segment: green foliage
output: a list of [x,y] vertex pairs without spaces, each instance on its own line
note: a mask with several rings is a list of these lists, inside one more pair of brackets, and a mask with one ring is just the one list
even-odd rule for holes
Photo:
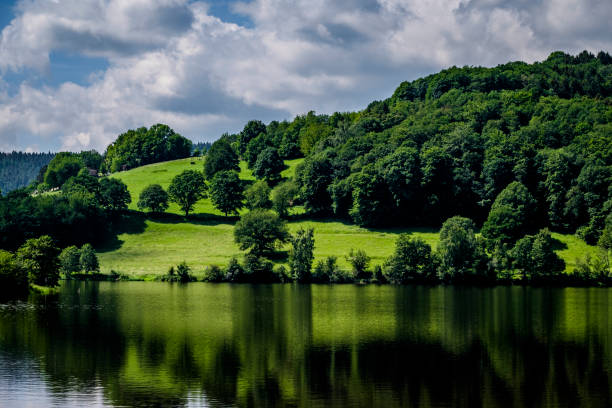
[[72,245],[63,249],[58,258],[59,262],[60,270],[67,278],[74,273],[78,273],[82,270],[80,260],[81,252],[77,246]]
[[352,267],[352,271],[351,272],[356,279],[361,280],[369,280],[371,277],[371,272],[369,271],[369,267],[371,259],[364,250],[353,250],[352,248],[346,258],[348,262]]
[[241,181],[238,175],[235,171],[220,171],[215,174],[210,184],[210,195],[213,205],[227,216],[229,214],[238,214],[238,210],[243,207],[244,195]]
[[258,208],[269,209],[272,207],[272,202],[270,199],[270,188],[267,183],[263,180],[258,180],[250,186],[245,190],[246,207],[251,210]]
[[193,279],[190,274],[191,269],[190,268],[185,262],[182,262],[177,265],[176,272],[176,274],[179,280],[179,281],[184,283],[193,280]]
[[280,216],[284,218],[289,215],[289,210],[294,204],[296,197],[298,193],[298,186],[292,180],[288,180],[279,184],[272,190],[271,195],[272,207]]
[[386,261],[382,272],[386,280],[394,284],[403,284],[412,281],[423,281],[435,278],[436,270],[436,263],[430,245],[420,238],[413,238],[408,234],[401,234],[396,241],[395,250],[392,256]]
[[166,191],[158,184],[149,184],[140,194],[139,199],[137,204],[139,209],[143,210],[148,209],[153,212],[164,212],[168,207],[168,195]]
[[247,147],[250,141],[258,136],[263,133],[266,134],[266,126],[260,121],[256,120],[252,120],[247,123],[242,131],[238,136],[238,150],[241,155],[244,155],[247,149]]
[[312,264],[314,260],[314,231],[312,228],[306,229],[300,228],[290,238],[291,248],[289,252],[289,264],[292,274],[297,281],[302,282],[306,282],[310,281],[311,275]]
[[157,162],[182,158],[191,157],[192,142],[176,133],[169,126],[162,124],[156,124],[150,128],[142,127],[135,130],[130,130],[120,135],[113,143],[108,146],[104,155],[104,161],[102,166],[109,171],[114,172]]
[[100,203],[105,210],[113,212],[125,211],[128,207],[128,205],[131,201],[131,197],[126,185],[122,181],[115,178],[102,178],[100,181],[100,194],[101,198]]
[[253,174],[259,179],[264,179],[270,183],[276,183],[280,178],[280,174],[285,168],[284,162],[279,155],[277,149],[270,147],[265,149],[257,156],[257,160],[253,168]]
[[511,183],[503,190],[499,194],[493,204],[487,220],[484,224],[481,232],[484,237],[493,243],[493,245],[501,243],[509,243],[514,242],[532,229],[535,222],[536,201],[523,184],[516,181]]
[[170,200],[178,204],[180,208],[184,211],[187,217],[197,201],[205,197],[206,197],[207,187],[202,173],[192,170],[186,170],[173,178],[171,183],[168,189],[168,193]]
[[253,253],[245,254],[244,259],[244,268],[243,266],[244,273],[242,277],[242,282],[259,283],[266,283],[277,282],[278,278],[274,271],[274,264],[268,260]]
[[42,286],[57,286],[59,278],[59,266],[58,257],[60,250],[55,246],[52,237],[45,235],[38,238],[28,239],[17,251],[16,256],[17,260],[28,273],[28,279],[30,283]]
[[26,290],[28,286],[28,275],[27,271],[11,252],[0,250],[0,293],[5,294],[13,294],[16,292],[22,292]]
[[475,235],[475,226],[472,220],[463,217],[455,216],[444,222],[440,231],[440,242],[438,246],[437,251],[440,261],[438,274],[444,280],[451,281],[466,282],[477,281],[488,277],[488,262],[483,243],[478,240]]
[[69,178],[77,175],[84,166],[84,163],[82,159],[78,154],[67,152],[60,152],[49,162],[44,179],[45,183],[53,188],[62,186]]
[[206,152],[204,167],[204,173],[207,179],[211,180],[218,171],[239,171],[239,160],[238,156],[226,138],[221,138],[212,144],[211,148]]
[[337,258],[334,256],[329,256],[324,259],[317,262],[313,270],[312,277],[312,282],[323,283],[345,283],[352,282],[354,278],[353,276],[339,268],[337,264]]
[[236,257],[231,257],[225,269],[225,277],[227,281],[232,282],[238,282],[242,281],[244,274],[245,274],[244,269],[240,264]]
[[88,243],[83,245],[80,251],[80,256],[79,261],[80,265],[80,269],[86,273],[99,272],[99,263],[98,258],[91,244]]
[[208,282],[221,282],[225,280],[225,273],[222,268],[217,265],[210,265],[205,269],[204,274],[203,281]]
[[528,235],[519,240],[511,251],[510,254],[513,259],[514,267],[522,273],[523,279],[530,278],[533,280],[545,278],[553,278],[565,269],[565,263],[554,251],[554,243],[549,231],[544,229],[534,236]]
[[256,209],[243,215],[236,224],[234,230],[234,237],[241,250],[249,250],[252,254],[259,255],[273,251],[278,244],[288,242],[289,236],[286,224],[276,213],[260,209]]

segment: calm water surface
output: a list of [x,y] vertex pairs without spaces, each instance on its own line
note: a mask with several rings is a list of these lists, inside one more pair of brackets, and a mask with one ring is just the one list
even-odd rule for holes
[[198,406],[443,407],[612,407],[612,290],[592,288],[543,289],[510,287],[487,288],[291,285],[168,284],[164,283],[87,283],[65,282],[56,296],[0,303],[0,407],[165,406]]

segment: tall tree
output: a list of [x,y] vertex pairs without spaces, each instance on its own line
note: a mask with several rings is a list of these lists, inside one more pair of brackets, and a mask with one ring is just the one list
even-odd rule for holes
[[186,170],[173,178],[168,190],[168,194],[171,200],[179,205],[180,208],[185,212],[185,216],[189,216],[190,211],[192,210],[196,202],[205,197],[206,197],[207,187],[202,173],[192,170]]
[[209,150],[206,152],[204,167],[204,173],[207,179],[211,180],[218,171],[240,171],[239,164],[239,160],[238,156],[226,138],[221,138],[213,143]]
[[289,235],[286,224],[276,213],[260,209],[256,209],[243,215],[237,223],[234,229],[234,235],[236,243],[238,243],[241,250],[248,250],[255,255],[261,255],[267,252],[273,251],[277,244],[287,242]]
[[216,173],[211,182],[210,187],[210,196],[214,206],[221,211],[227,216],[229,214],[238,214],[238,210],[243,207],[244,195],[241,181],[235,171],[221,171]]

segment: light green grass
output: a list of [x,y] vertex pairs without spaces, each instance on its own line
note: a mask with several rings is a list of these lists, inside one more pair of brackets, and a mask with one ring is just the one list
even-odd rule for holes
[[[203,171],[204,158],[200,157],[198,158],[190,158],[158,163],[148,165],[122,172],[113,173],[110,177],[116,178],[122,180],[128,187],[132,199],[128,209],[137,210],[137,204],[139,195],[145,187],[151,184],[160,184],[166,191],[174,177],[185,170],[192,170]],[[205,198],[197,203],[192,214],[204,214],[223,215],[223,213],[214,208],[209,198]],[[291,160],[286,162],[287,168],[280,174],[284,177],[292,177],[295,171],[295,166],[304,159]],[[248,168],[246,162],[240,161],[240,178],[244,180],[253,181],[256,180]],[[170,203],[167,212],[182,215],[183,213],[176,203]]]
[[[186,221],[176,216],[165,219],[135,221],[138,225],[125,229],[131,231],[119,234],[116,240],[97,248],[102,272],[109,274],[110,270],[141,277],[151,277],[166,273],[169,267],[183,261],[188,262],[196,276],[201,276],[205,266],[213,264],[226,265],[232,256],[240,257],[243,253],[233,241],[233,228],[236,218],[223,218],[220,212],[214,209],[209,199],[204,199],[197,204],[193,213],[196,217]],[[315,260],[330,256],[336,256],[341,267],[348,267],[345,257],[351,249],[363,249],[372,259],[372,265],[381,264],[393,251],[395,242],[399,233],[406,232],[423,239],[435,249],[438,241],[438,231],[426,229],[399,229],[371,230],[334,220],[302,220],[288,223],[291,233],[301,227],[315,229]],[[111,175],[126,182],[132,197],[131,209],[135,209],[138,196],[145,186],[156,183],[167,189],[173,177],[186,169],[202,170],[203,158],[178,160],[150,165]],[[553,233],[553,237],[560,241],[558,253],[566,262],[568,271],[574,270],[576,258],[583,258],[588,252],[595,253],[596,249],[587,245],[575,236]],[[283,173],[284,177],[292,177],[301,159],[285,162],[289,166]],[[242,161],[240,177],[246,180],[255,179]],[[176,214],[182,214],[176,205],[172,204],[168,212]],[[276,262],[286,262],[281,257]]]

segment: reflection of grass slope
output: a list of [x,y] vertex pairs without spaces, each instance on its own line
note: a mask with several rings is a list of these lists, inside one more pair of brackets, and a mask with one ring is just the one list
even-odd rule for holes
[[[144,228],[119,233],[117,240],[98,248],[102,271],[108,273],[112,269],[120,272],[142,276],[150,276],[164,274],[170,266],[185,261],[191,266],[195,275],[200,277],[205,266],[212,264],[225,265],[232,256],[240,256],[241,252],[233,241],[233,228],[236,218],[226,218],[213,207],[209,199],[203,199],[196,205],[193,218],[186,222],[177,214],[181,214],[176,204],[172,204],[166,216],[156,218],[150,217],[144,222]],[[438,239],[437,231],[426,228],[370,230],[336,220],[296,220],[288,224],[292,232],[301,227],[312,227],[315,231],[315,256],[317,260],[332,255],[337,257],[341,267],[348,267],[345,257],[352,248],[365,250],[372,258],[372,265],[381,264],[392,252],[399,232],[408,232],[423,239],[435,249]],[[136,209],[137,197],[147,184],[157,183],[167,188],[172,178],[185,169],[202,169],[203,159],[184,159],[140,167],[113,175],[127,183],[133,200],[129,208]],[[558,252],[565,260],[570,271],[575,265],[575,260],[593,249],[574,236],[554,233],[554,237],[560,241]],[[300,159],[287,161],[288,169],[282,174],[286,177],[292,176]],[[245,180],[253,180],[252,174],[242,161],[240,177]]]

